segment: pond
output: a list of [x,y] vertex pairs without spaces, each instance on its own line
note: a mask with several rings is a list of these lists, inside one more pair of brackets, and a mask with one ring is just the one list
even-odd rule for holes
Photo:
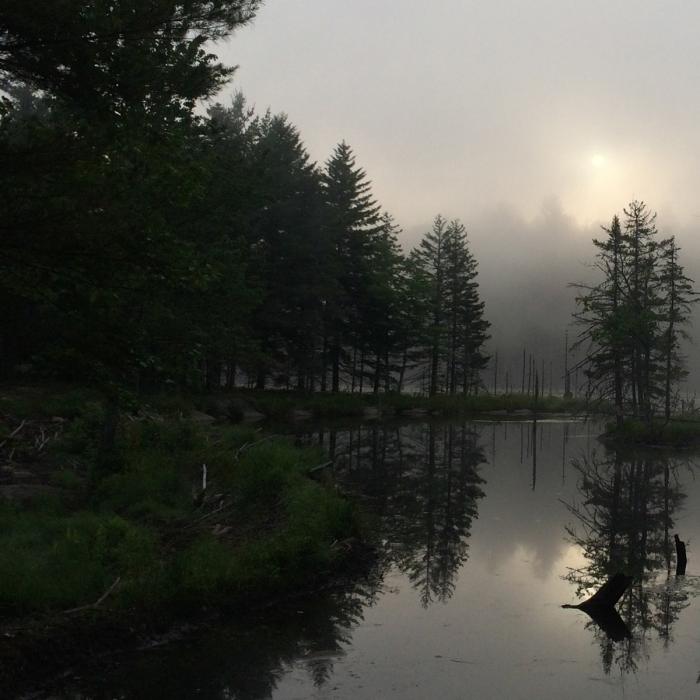
[[[364,503],[377,544],[376,563],[347,587],[194,632],[171,644],[85,665],[79,676],[69,674],[50,698],[183,698],[240,699],[509,698],[683,698],[697,695],[700,670],[700,557],[693,544],[700,541],[700,487],[691,455],[658,451],[623,453],[609,451],[596,440],[602,426],[589,422],[551,420],[536,422],[445,422],[375,423],[330,429],[296,428],[298,442],[321,444],[334,460],[333,478],[341,489]],[[583,600],[617,571],[631,572],[635,579],[618,606],[619,618],[595,621],[582,611],[560,607]],[[676,576],[674,533],[689,545],[686,576]]]

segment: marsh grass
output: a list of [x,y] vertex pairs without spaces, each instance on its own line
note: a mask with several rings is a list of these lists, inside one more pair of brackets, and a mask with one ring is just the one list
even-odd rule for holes
[[668,422],[661,420],[654,421],[650,424],[640,420],[626,419],[621,429],[613,423],[608,424],[604,438],[609,441],[621,444],[678,447],[685,447],[700,446],[700,421],[676,419]]
[[[183,418],[179,408],[176,417],[122,422],[117,436],[121,467],[116,473],[102,474],[91,468],[101,425],[101,412],[90,401],[79,409],[72,399],[53,402],[41,415],[61,415],[54,409],[62,404],[68,411],[64,432],[46,457],[53,465],[46,478],[63,496],[36,498],[22,505],[0,502],[0,612],[7,616],[55,612],[95,602],[119,576],[120,584],[102,607],[152,612],[198,609],[203,605],[229,604],[279,593],[315,580],[338,564],[342,550],[333,543],[358,533],[357,511],[335,491],[309,478],[309,469],[323,461],[321,452],[298,448],[285,439],[266,439],[254,429],[231,426],[200,427]],[[224,493],[233,505],[225,523],[227,536],[214,535],[213,528],[190,528],[202,515],[199,493],[203,463],[209,468],[209,493]],[[29,418],[34,404],[20,403]]]
[[250,402],[259,411],[270,419],[281,420],[290,417],[296,409],[306,411],[319,418],[349,417],[361,417],[369,409],[375,409],[382,413],[402,415],[417,410],[437,415],[462,415],[495,412],[536,411],[546,413],[576,413],[607,412],[608,407],[600,403],[591,403],[582,398],[566,398],[555,396],[540,397],[536,400],[531,396],[520,394],[484,394],[466,396],[460,395],[438,395],[431,397],[404,393],[370,394],[344,393],[306,394],[282,391],[239,391],[234,395]]

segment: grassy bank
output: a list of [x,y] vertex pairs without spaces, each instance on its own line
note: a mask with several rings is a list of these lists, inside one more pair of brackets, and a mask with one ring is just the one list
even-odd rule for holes
[[603,439],[610,444],[668,447],[675,448],[700,447],[700,421],[676,419],[667,422],[662,420],[654,421],[650,424],[644,421],[630,419],[626,419],[621,429],[614,423],[608,424]]
[[510,413],[536,411],[540,413],[582,413],[605,410],[604,406],[588,404],[584,399],[556,397],[541,397],[537,400],[532,396],[517,394],[500,395],[484,394],[473,396],[456,396],[440,395],[430,397],[408,394],[394,394],[324,393],[308,394],[278,390],[263,391],[240,390],[227,394],[223,394],[213,397],[203,397],[198,401],[201,410],[215,414],[230,402],[233,418],[241,405],[246,404],[266,418],[280,420],[310,416],[318,418],[361,417],[369,414],[382,416],[407,415],[418,413],[445,416],[472,415],[488,413]]
[[[93,604],[109,592],[99,610],[162,613],[262,599],[300,587],[334,570],[341,562],[346,548],[337,544],[357,534],[357,514],[337,493],[309,477],[309,470],[324,460],[319,451],[298,449],[285,440],[266,440],[254,430],[220,425],[200,426],[188,418],[181,402],[170,412],[140,412],[122,417],[107,469],[99,453],[104,414],[96,396],[86,391],[57,391],[50,394],[35,389],[22,391],[0,390],[0,612],[4,618],[57,614]],[[208,488],[202,492],[202,465],[207,464]]]

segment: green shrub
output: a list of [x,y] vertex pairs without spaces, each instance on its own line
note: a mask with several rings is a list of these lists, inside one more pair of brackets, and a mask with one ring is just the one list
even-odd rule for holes
[[44,510],[21,512],[9,506],[0,506],[0,610],[11,613],[63,609],[95,601],[119,575],[128,577],[131,572],[148,567],[155,558],[155,540],[149,532],[115,516],[101,516],[93,513],[81,512],[68,515]]

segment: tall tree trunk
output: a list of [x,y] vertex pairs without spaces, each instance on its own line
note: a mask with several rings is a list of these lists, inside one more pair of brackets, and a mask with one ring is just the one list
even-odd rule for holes
[[665,398],[664,413],[666,422],[670,421],[671,413],[671,387],[672,359],[675,336],[674,322],[675,322],[675,300],[676,295],[675,284],[675,244],[672,243],[673,247],[671,250],[671,274],[669,295],[670,299],[669,318],[669,322],[667,334],[667,340],[665,370],[665,386],[664,390]]
[[373,380],[373,392],[375,395],[379,393],[381,370],[381,357],[379,351],[375,355],[375,370]]
[[403,389],[405,374],[407,366],[408,350],[405,346],[402,355],[402,361],[398,381],[398,386],[397,390],[399,394],[402,393]]
[[221,374],[222,366],[220,361],[213,356],[208,356],[206,362],[206,388],[210,390],[217,390],[221,388]]
[[355,393],[356,377],[356,371],[357,351],[357,347],[355,344],[353,347],[353,353],[351,375],[351,393]]
[[391,377],[389,352],[386,350],[384,357],[384,392],[389,393],[391,389]]
[[339,384],[340,380],[340,345],[338,341],[334,340],[331,350],[332,374],[332,380],[331,391],[334,393],[338,393],[340,388]]
[[229,359],[227,363],[226,387],[229,391],[236,387],[236,381],[237,365],[235,359]]
[[327,369],[328,347],[328,340],[326,335],[324,333],[323,342],[322,352],[321,371],[321,382],[320,389],[324,394],[327,390]]
[[362,394],[363,392],[365,374],[364,370],[365,364],[365,350],[363,346],[360,355],[360,372],[359,393]]
[[498,352],[495,353],[494,362],[494,396],[498,395],[497,394],[498,376]]
[[259,367],[256,374],[256,379],[255,388],[258,390],[264,390],[266,385],[266,372],[265,368]]
[[429,394],[431,397],[437,395],[438,381],[439,357],[439,350],[436,343],[434,343],[432,349],[431,360],[430,383]]

